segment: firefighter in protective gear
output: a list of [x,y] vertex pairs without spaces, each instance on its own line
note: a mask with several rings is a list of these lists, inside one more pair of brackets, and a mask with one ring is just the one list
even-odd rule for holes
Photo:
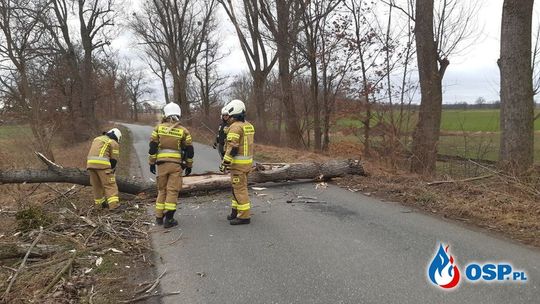
[[191,172],[193,163],[194,149],[192,143],[192,138],[188,130],[180,125],[181,109],[176,103],[169,103],[163,108],[164,116],[163,121],[155,127],[151,135],[151,140],[149,144],[149,157],[150,171],[156,175],[156,164],[157,166],[157,178],[158,194],[155,209],[156,223],[168,228],[178,225],[178,223],[174,218],[179,192],[182,187],[182,169],[187,177]]
[[218,133],[216,137],[216,139],[213,145],[214,149],[218,148],[218,152],[222,160],[225,153],[224,146],[225,146],[226,136],[228,128],[227,120],[229,119],[229,114],[227,110],[226,110],[224,106],[221,111],[221,119],[222,119],[221,123],[218,128]]
[[93,141],[87,157],[87,167],[90,177],[90,183],[93,189],[95,202],[96,206],[100,206],[112,210],[119,207],[119,203],[118,190],[115,178],[115,171],[119,155],[119,142],[122,135],[119,129],[114,128],[105,133],[104,131],[103,135],[96,137]]
[[224,107],[229,115],[228,123],[229,127],[227,133],[225,148],[225,154],[219,170],[223,172],[230,171],[231,180],[233,191],[231,214],[227,217],[231,225],[250,224],[250,202],[248,194],[247,181],[248,174],[251,170],[253,162],[253,147],[255,131],[253,125],[245,120],[245,106],[243,102],[239,100],[233,100]]

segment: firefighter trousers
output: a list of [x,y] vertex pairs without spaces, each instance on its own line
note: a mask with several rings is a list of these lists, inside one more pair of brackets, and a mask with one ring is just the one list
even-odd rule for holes
[[109,206],[109,209],[116,209],[119,205],[118,189],[116,184],[115,175],[112,169],[88,169],[90,177],[90,183],[92,186],[96,205],[100,205],[105,202],[107,202]]
[[231,170],[230,173],[231,177],[232,189],[233,194],[231,208],[238,210],[237,217],[241,219],[250,219],[250,202],[248,194],[248,185],[247,180],[248,172],[244,172],[237,170]]
[[162,218],[167,211],[175,211],[178,199],[179,192],[182,187],[182,170],[180,164],[172,162],[165,162],[157,165],[157,177],[158,195],[156,201],[155,212],[156,218]]

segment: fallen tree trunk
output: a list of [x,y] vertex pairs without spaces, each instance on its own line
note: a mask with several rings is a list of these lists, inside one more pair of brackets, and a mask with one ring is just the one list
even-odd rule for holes
[[[365,175],[364,169],[358,160],[335,160],[324,163],[303,163],[279,164],[260,164],[250,173],[248,178],[250,183],[277,182],[291,180],[313,179],[324,180],[351,174],[356,175]],[[23,170],[0,171],[0,184],[23,183],[69,183],[90,186],[87,170],[72,168],[64,168],[54,163],[37,153],[38,157],[47,164],[48,169],[38,170],[27,169]],[[230,188],[230,179],[228,175],[214,173],[183,177],[183,188],[180,193],[206,191]],[[155,196],[157,192],[155,182],[117,177],[119,191],[135,195],[145,193],[150,196]]]

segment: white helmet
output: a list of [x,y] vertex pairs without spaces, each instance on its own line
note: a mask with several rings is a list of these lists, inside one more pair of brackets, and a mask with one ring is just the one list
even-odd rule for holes
[[177,104],[173,102],[169,102],[163,109],[164,115],[166,118],[170,116],[175,116],[175,115],[179,117],[181,116],[181,110],[178,104]]
[[221,110],[221,115],[229,115],[229,113],[226,108],[226,106],[224,106]]
[[236,115],[245,113],[245,103],[240,100],[237,99],[230,101],[225,107],[227,113],[232,116],[232,115]]
[[114,128],[110,130],[106,133],[111,133],[115,135],[119,143],[122,136],[121,132],[118,128]]

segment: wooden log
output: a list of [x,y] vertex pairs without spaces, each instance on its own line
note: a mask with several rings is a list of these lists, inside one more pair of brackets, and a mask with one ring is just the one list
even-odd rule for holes
[[[248,178],[250,183],[277,182],[291,180],[315,179],[324,180],[351,174],[356,175],[366,175],[360,161],[352,160],[334,160],[324,163],[315,163],[273,164],[258,164],[250,174]],[[86,170],[75,168],[63,168],[47,160],[48,169],[39,170],[31,169],[4,171],[0,171],[0,184],[25,183],[69,183],[89,186],[89,176]],[[211,172],[206,174],[183,177],[183,188],[180,193],[185,193],[223,189],[230,188],[230,176]],[[155,182],[117,177],[119,191],[135,195],[145,193],[150,196],[157,195]]]
[[[0,243],[0,260],[6,259],[19,258],[24,256],[29,251],[31,244],[5,243]],[[34,258],[39,257],[43,258],[57,253],[66,250],[66,248],[62,246],[54,245],[48,245],[36,244],[30,251],[29,257]]]

